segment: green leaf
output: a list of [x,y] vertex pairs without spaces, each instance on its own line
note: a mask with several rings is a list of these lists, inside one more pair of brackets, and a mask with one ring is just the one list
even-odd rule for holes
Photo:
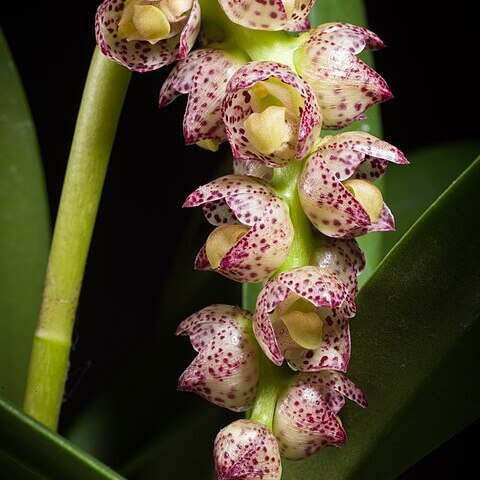
[[57,434],[48,429],[20,411],[7,401],[0,399],[0,470],[2,477],[6,479],[45,480],[122,480],[122,477]]
[[47,199],[42,166],[34,128],[23,89],[5,40],[0,31],[0,213],[0,347],[1,356],[0,367],[0,393],[17,405],[21,405],[24,391],[32,340],[37,318],[48,251],[50,229]]
[[458,141],[439,144],[418,149],[407,155],[411,165],[403,166],[391,165],[384,179],[386,184],[388,204],[395,216],[396,226],[396,231],[386,233],[383,239],[383,256],[393,247],[420,216],[480,153],[480,141]]
[[323,451],[302,462],[286,462],[283,480],[318,479],[318,472],[330,480],[343,479],[391,480],[480,416],[480,364],[478,360],[478,346],[480,342],[480,271],[478,267],[480,216],[480,160],[477,160],[426,212],[387,256],[374,275],[357,296],[357,316],[352,322],[353,354],[348,374],[366,393],[370,405],[365,411],[349,404],[341,414],[349,439],[345,447]]

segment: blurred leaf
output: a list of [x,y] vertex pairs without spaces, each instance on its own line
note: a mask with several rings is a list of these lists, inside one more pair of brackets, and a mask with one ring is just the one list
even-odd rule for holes
[[435,448],[480,416],[480,363],[478,353],[480,338],[480,271],[478,267],[480,244],[477,233],[480,228],[480,160],[477,160],[422,216],[388,255],[357,297],[358,314],[352,322],[353,354],[348,375],[365,391],[370,406],[365,410],[349,406],[341,416],[350,440],[340,449],[326,450],[302,462],[285,462],[284,480],[318,479],[318,472],[328,479],[393,479]]
[[120,480],[124,477],[122,477],[66,440],[16,409],[12,404],[0,399],[0,476],[5,479],[18,480]]
[[16,404],[21,405],[23,397],[33,335],[39,310],[44,274],[47,260],[50,229],[47,199],[42,166],[34,128],[23,89],[5,40],[0,30],[0,286],[0,350],[1,354],[0,369],[0,394]]
[[393,165],[389,168],[388,173],[385,177],[385,181],[387,188],[387,201],[395,216],[396,226],[396,231],[387,233],[383,240],[383,255],[385,255],[435,200],[461,173],[480,153],[480,142],[472,141],[461,141],[441,144],[425,147],[408,154],[410,165],[403,167]]

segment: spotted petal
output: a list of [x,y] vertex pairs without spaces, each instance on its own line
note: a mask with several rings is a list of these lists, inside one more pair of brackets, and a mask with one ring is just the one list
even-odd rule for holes
[[[302,371],[316,371],[326,369],[332,369],[346,371],[350,356],[350,336],[348,319],[355,315],[355,306],[352,299],[347,293],[347,286],[334,275],[327,273],[318,267],[308,266],[281,273],[277,277],[266,284],[258,296],[256,310],[253,322],[253,327],[256,339],[268,358],[277,365],[281,365],[285,358],[295,368]],[[319,347],[313,350],[302,347],[293,341],[287,328],[275,310],[283,302],[292,294],[304,299],[316,307],[314,311],[324,322],[322,332],[322,341]]]
[[193,52],[175,66],[161,89],[159,105],[163,106],[168,104],[180,93],[188,93],[188,100],[183,123],[184,136],[187,144],[193,144],[200,141],[212,139],[223,143],[227,138],[221,112],[221,106],[229,79],[242,64],[241,59],[233,57],[222,50],[202,49]]
[[[200,8],[198,0],[193,0],[193,5],[186,23],[181,32],[171,38],[159,41],[153,45],[147,41],[141,40],[127,40],[120,37],[117,30],[119,22],[127,2],[126,0],[104,0],[97,10],[95,22],[96,41],[102,53],[109,58],[133,71],[144,72],[155,70],[185,57],[193,46],[200,28]],[[145,1],[145,4],[156,3],[151,1]]]
[[294,2],[278,0],[218,0],[229,19],[235,23],[251,29],[276,31],[280,30],[299,31],[296,27],[303,26],[304,22],[314,3],[314,0],[295,0]]
[[275,152],[267,155],[259,152],[251,143],[245,134],[244,122],[253,112],[251,104],[251,95],[247,92],[254,84],[271,78],[275,78],[292,87],[298,92],[301,109],[298,129],[293,147],[294,155],[297,160],[303,159],[310,149],[320,133],[321,123],[321,114],[313,92],[309,85],[285,65],[263,61],[258,62],[250,62],[243,67],[231,78],[222,107],[223,116],[229,141],[235,158],[245,160],[256,160],[270,167],[278,167],[286,164],[289,159],[280,158]]
[[179,390],[191,391],[200,395],[216,405],[224,407],[237,412],[244,411],[252,407],[257,388],[259,371],[259,360],[255,342],[249,331],[250,314],[242,309],[225,305],[213,305],[198,312],[185,320],[179,327],[177,334],[188,334],[192,344],[197,351],[198,355],[180,377],[178,384]]
[[[233,280],[254,282],[263,280],[279,267],[288,254],[293,238],[293,227],[284,203],[264,182],[247,176],[227,175],[211,182],[199,188],[189,196],[185,202],[183,207],[208,206],[204,211],[207,218],[213,224],[229,224],[240,223],[246,226],[251,227],[247,233],[235,242],[223,256],[217,271]],[[204,247],[197,257],[196,267],[203,270],[208,269],[210,264]],[[220,210],[216,210],[212,214],[212,207],[215,203],[221,206]]]
[[298,183],[300,201],[306,214],[318,230],[331,237],[351,238],[373,231],[385,231],[394,229],[394,220],[388,207],[384,204],[379,219],[373,223],[364,207],[342,183],[349,178],[357,178],[373,180],[382,175],[387,167],[382,162],[391,162],[399,164],[409,164],[401,151],[395,147],[364,132],[346,132],[326,139],[319,147],[317,151],[308,158]]
[[333,274],[339,279],[346,284],[349,295],[353,298],[357,292],[358,288],[357,276],[365,269],[365,256],[363,252],[355,239],[342,239],[326,238],[316,249],[312,258],[312,264],[317,266],[326,272]]
[[282,457],[293,460],[304,459],[324,447],[331,446],[339,446],[346,442],[346,434],[336,415],[343,406],[344,402],[344,395],[356,402],[364,408],[367,403],[362,392],[349,380],[337,372],[323,371],[310,374],[298,374],[294,377],[286,391],[278,400],[274,420],[273,431],[278,441]]
[[214,447],[214,456],[216,473],[219,480],[238,480],[242,479],[280,480],[282,472],[281,460],[277,441],[271,432],[263,425],[252,420],[240,419],[223,428],[216,436]]
[[301,77],[310,83],[314,91],[323,114],[323,128],[340,129],[359,119],[364,118],[363,113],[368,107],[393,97],[384,79],[355,56],[366,47],[372,49],[383,48],[383,42],[372,32],[363,28],[344,23],[331,23],[317,27],[305,34],[305,43],[294,52],[294,59],[296,68]]

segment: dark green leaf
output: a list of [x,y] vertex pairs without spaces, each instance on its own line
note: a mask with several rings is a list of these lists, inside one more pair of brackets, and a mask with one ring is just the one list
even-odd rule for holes
[[123,478],[101,463],[66,440],[16,409],[12,404],[0,399],[0,476],[5,479],[26,480],[119,480]]
[[0,31],[0,213],[0,339],[0,394],[21,406],[24,390],[32,340],[38,313],[48,252],[50,230],[48,207],[43,172],[34,128],[21,83],[3,35]]
[[467,425],[480,415],[480,363],[478,359],[478,346],[480,342],[480,271],[478,267],[480,244],[477,233],[480,229],[480,160],[477,160],[423,215],[389,254],[357,297],[358,314],[352,322],[353,353],[348,375],[365,391],[369,402],[368,410],[349,405],[341,416],[349,437],[348,443],[343,448],[326,450],[300,463],[286,462],[284,480],[303,479],[318,479],[318,471],[327,479],[353,479],[386,480],[394,478]]

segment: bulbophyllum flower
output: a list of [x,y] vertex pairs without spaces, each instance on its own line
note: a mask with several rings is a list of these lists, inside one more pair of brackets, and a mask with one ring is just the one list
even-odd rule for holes
[[365,256],[363,252],[355,239],[339,239],[324,237],[321,244],[315,249],[311,259],[311,263],[326,272],[333,274],[346,285],[348,293],[352,298],[356,295],[358,288],[357,276],[361,274],[365,267]]
[[241,282],[257,282],[263,280],[273,273],[283,262],[287,256],[294,236],[293,228],[285,203],[262,181],[249,176],[227,175],[200,187],[187,198],[183,206],[188,207],[202,206],[206,218],[215,228],[200,251],[195,261],[195,269],[200,270],[214,270],[231,279]]
[[183,128],[186,144],[197,144],[202,147],[213,151],[217,150],[220,143],[227,139],[221,111],[221,106],[226,90],[226,86],[231,76],[247,61],[240,52],[210,49],[200,49],[191,52],[187,57],[176,64],[161,88],[159,99],[159,107],[165,107],[181,94],[188,94],[188,101],[183,122]]
[[192,47],[197,37],[200,27],[200,8],[198,0],[104,0],[97,10],[95,24],[97,44],[104,55],[133,71],[144,72],[154,70],[185,57]]
[[224,428],[217,434],[214,445],[214,457],[216,473],[219,480],[280,480],[282,472],[281,460],[277,441],[272,433],[263,425],[252,420],[240,419]]
[[272,280],[268,281],[258,296],[253,323],[254,332],[258,342],[268,358],[277,365],[281,365],[285,358],[293,368],[302,371],[316,371],[328,369],[346,371],[350,357],[350,342],[349,319],[355,315],[355,305],[347,290],[347,286],[334,275],[314,266],[306,266],[283,272]]
[[321,113],[313,92],[309,85],[285,65],[264,61],[254,61],[245,65],[234,74],[229,82],[222,110],[228,138],[235,158],[245,160],[256,160],[270,167],[279,167],[285,165],[292,157],[301,160],[308,153],[320,133],[321,125]]
[[363,112],[369,107],[375,104],[390,99],[392,95],[384,79],[355,56],[366,47],[372,50],[377,50],[385,46],[376,34],[364,28],[344,23],[328,23],[317,27],[304,34],[305,43],[294,52],[294,61],[296,69],[300,76],[310,84],[315,93],[323,115],[323,128],[338,129],[345,127],[354,121],[365,118]]
[[386,142],[364,132],[347,132],[341,134],[324,138],[317,149],[307,160],[298,182],[298,190],[301,204],[306,214],[317,229],[327,236],[347,238],[356,237],[372,231],[385,231],[394,230],[394,217],[383,201],[382,192],[371,182],[381,177],[385,173],[388,162],[400,164],[408,164],[408,160],[400,150]]
[[338,415],[345,402],[345,397],[353,401],[364,408],[368,405],[363,393],[356,385],[339,372],[329,371],[323,371],[314,373],[303,373],[295,375],[287,389],[278,399],[273,424],[273,431],[279,444],[281,456],[286,459],[295,460],[303,459],[328,446],[340,446],[346,442],[346,434]]
[[302,29],[315,0],[274,0],[270,1],[262,0],[245,0],[241,1],[223,0],[219,0],[220,5],[230,20],[235,23],[250,29],[276,31],[280,30],[297,31]]
[[244,411],[252,407],[257,389],[259,374],[259,353],[251,329],[251,314],[247,311],[235,306],[216,304],[200,310],[183,321],[177,329],[177,335],[188,335],[192,344],[198,355],[180,377],[178,384],[178,390],[190,391],[198,394],[214,404],[238,412]]

